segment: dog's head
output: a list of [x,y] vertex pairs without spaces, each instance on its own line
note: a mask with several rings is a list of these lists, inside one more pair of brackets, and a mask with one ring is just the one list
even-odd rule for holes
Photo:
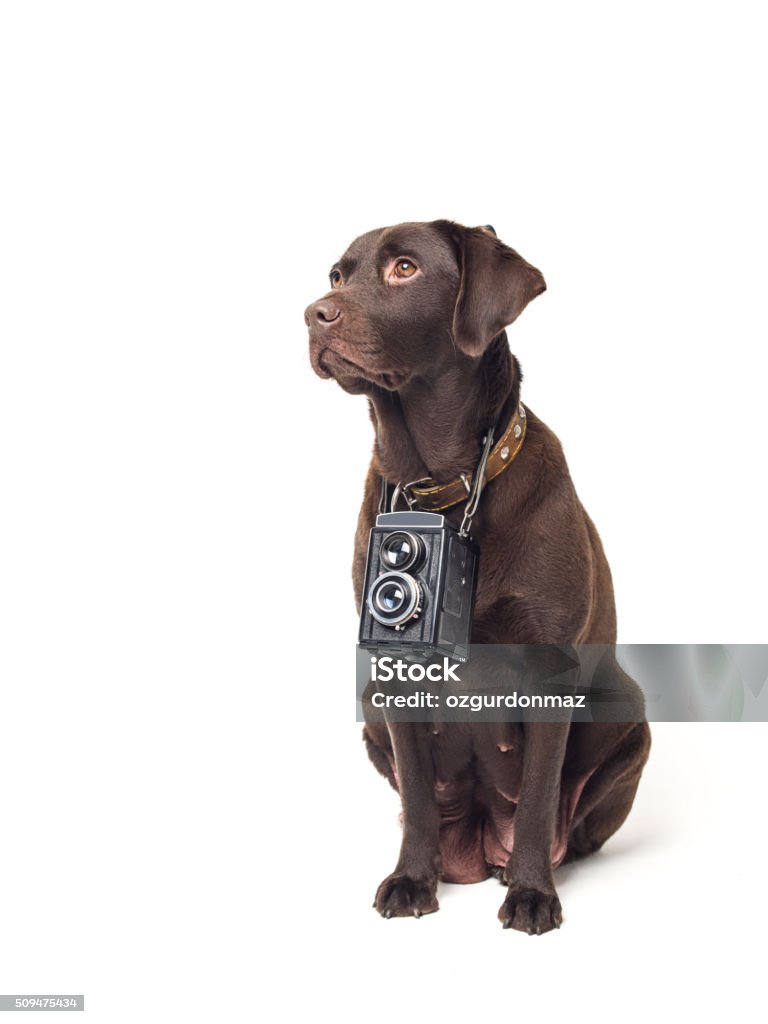
[[467,228],[447,220],[427,223],[406,223],[369,232],[357,238],[330,271],[331,291],[305,310],[313,369],[323,378],[334,377],[345,390],[353,393],[366,392],[377,386],[395,392],[413,378],[434,376],[456,359],[479,359],[490,344],[546,286],[541,273],[495,237],[492,227]]

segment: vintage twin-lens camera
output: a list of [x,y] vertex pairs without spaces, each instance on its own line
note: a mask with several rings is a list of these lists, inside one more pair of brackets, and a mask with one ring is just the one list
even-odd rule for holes
[[453,524],[438,513],[409,511],[379,514],[370,535],[360,623],[359,642],[365,649],[416,658],[427,658],[439,653],[463,662],[468,655],[476,579],[477,549],[469,538],[461,535]]

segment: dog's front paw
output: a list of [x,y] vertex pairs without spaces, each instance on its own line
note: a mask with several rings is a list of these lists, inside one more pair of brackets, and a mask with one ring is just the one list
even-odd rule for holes
[[436,896],[437,878],[432,879],[414,878],[406,874],[394,873],[386,878],[379,886],[373,906],[384,918],[413,916],[418,918],[425,914],[432,913],[440,909]]
[[537,889],[530,888],[510,887],[508,894],[499,911],[498,917],[502,922],[504,928],[510,928],[538,935],[559,927],[562,922],[562,911],[560,902],[555,892],[543,892]]

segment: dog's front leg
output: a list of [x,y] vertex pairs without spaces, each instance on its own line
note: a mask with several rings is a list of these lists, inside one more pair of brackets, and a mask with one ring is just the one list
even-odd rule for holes
[[394,754],[397,784],[401,796],[403,833],[400,855],[396,868],[379,886],[373,906],[385,917],[402,916],[419,916],[436,911],[439,907],[436,895],[440,865],[439,842],[439,810],[436,802],[430,730],[423,723],[389,722],[388,726]]
[[524,737],[523,774],[518,806],[515,815],[513,850],[505,868],[503,879],[510,887],[498,915],[505,928],[513,928],[533,934],[540,934],[560,926],[562,918],[561,905],[555,890],[551,858],[558,811],[562,765],[570,726],[568,722],[525,722]]

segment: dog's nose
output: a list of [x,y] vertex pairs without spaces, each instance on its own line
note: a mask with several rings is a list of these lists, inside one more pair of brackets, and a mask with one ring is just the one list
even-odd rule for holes
[[342,316],[342,311],[335,303],[327,299],[323,299],[316,302],[309,306],[305,312],[305,321],[308,327],[315,325],[324,327],[339,320]]

